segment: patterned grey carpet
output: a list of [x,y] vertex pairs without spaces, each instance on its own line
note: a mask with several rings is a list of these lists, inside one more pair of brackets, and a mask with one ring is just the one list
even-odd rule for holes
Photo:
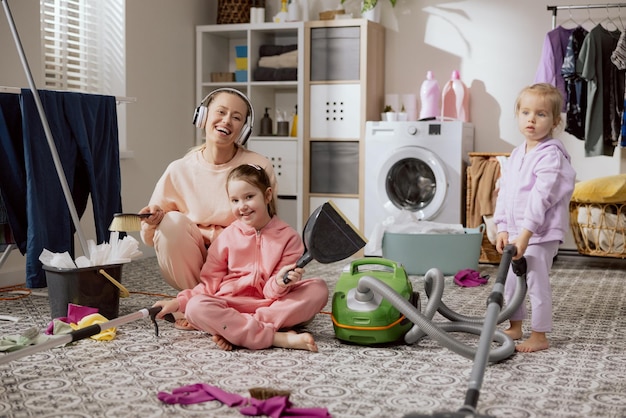
[[[163,404],[157,398],[156,393],[195,383],[206,383],[246,397],[250,387],[269,387],[291,391],[292,406],[303,408],[324,407],[335,417],[400,417],[407,413],[431,414],[437,411],[455,412],[463,404],[472,361],[450,351],[428,337],[412,345],[359,346],[340,342],[335,336],[330,316],[321,312],[306,328],[316,337],[319,353],[282,349],[221,351],[201,332],[175,330],[170,323],[161,322],[158,338],[149,320],[137,320],[118,327],[116,339],[106,342],[84,339],[68,346],[50,349],[0,366],[0,417],[241,417],[240,412],[217,401],[211,401],[185,406]],[[552,346],[549,350],[528,354],[515,354],[505,361],[487,366],[478,404],[479,413],[500,417],[528,418],[551,417],[626,417],[626,263],[620,260],[560,255],[553,268],[553,279],[555,330],[550,336]],[[138,292],[175,295],[159,278],[155,259],[149,258],[124,265],[122,280],[132,295],[120,301],[120,316],[149,306],[160,297]],[[49,302],[45,296],[32,296],[0,303],[0,314],[18,316],[19,322],[0,321],[0,336],[15,335],[34,325],[44,330],[50,318]],[[479,265],[480,271],[491,275],[490,284],[477,288],[460,288],[447,276],[443,302],[460,314],[480,316],[484,314],[486,301],[498,266]],[[327,265],[313,262],[307,266],[307,276],[320,276],[328,281],[331,293],[346,261]],[[411,279],[424,304],[423,277],[416,276]],[[476,337],[455,333],[456,338],[475,345]],[[435,321],[448,321],[437,315]],[[324,312],[331,311],[330,301]]]

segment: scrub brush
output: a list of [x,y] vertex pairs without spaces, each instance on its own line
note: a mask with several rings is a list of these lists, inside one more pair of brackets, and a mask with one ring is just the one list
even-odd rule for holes
[[116,213],[113,215],[113,219],[109,227],[109,231],[119,231],[126,232],[141,231],[141,219],[146,218],[152,215],[152,213],[144,213],[140,214],[128,213]]
[[290,391],[264,387],[256,387],[248,389],[251,397],[260,400],[266,400],[275,397],[280,396],[285,397],[288,399],[291,393]]

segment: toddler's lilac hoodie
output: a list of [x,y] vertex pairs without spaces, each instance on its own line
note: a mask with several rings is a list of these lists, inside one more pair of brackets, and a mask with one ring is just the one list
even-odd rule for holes
[[509,232],[509,240],[515,239],[523,228],[533,232],[529,244],[558,240],[562,243],[569,224],[569,202],[573,192],[576,174],[570,163],[570,156],[560,140],[554,138],[545,140],[526,154],[526,143],[515,148],[507,161],[506,168],[501,178],[494,217],[498,232]]

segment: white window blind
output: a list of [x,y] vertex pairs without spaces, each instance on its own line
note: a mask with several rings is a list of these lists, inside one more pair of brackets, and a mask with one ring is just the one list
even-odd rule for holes
[[[40,0],[40,18],[44,72],[44,84],[47,89],[72,91],[119,96],[125,96],[125,0]],[[121,152],[126,149],[125,130],[125,106],[118,106],[118,120]]]

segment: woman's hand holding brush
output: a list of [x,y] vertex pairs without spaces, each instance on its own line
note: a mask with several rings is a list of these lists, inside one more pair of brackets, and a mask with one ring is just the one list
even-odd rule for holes
[[157,205],[149,205],[140,210],[139,213],[141,215],[148,215],[145,217],[142,216],[142,221],[150,225],[158,225],[162,220],[165,214],[165,212]]

